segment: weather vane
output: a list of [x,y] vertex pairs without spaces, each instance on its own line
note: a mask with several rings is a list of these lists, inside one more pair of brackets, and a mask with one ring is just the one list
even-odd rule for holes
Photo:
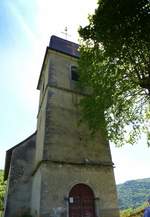
[[68,34],[68,30],[67,25],[64,30],[64,32],[60,32],[65,35],[65,39],[67,39],[67,37],[71,35]]

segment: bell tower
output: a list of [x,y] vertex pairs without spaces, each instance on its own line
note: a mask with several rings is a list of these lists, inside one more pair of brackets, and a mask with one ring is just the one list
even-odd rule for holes
[[78,105],[79,100],[86,94],[77,89],[76,84],[78,79],[77,68],[79,56],[78,45],[72,42],[53,36],[52,36],[48,47],[47,47],[44,59],[38,84],[38,88],[40,91],[40,95],[37,126],[35,163],[34,167],[32,187],[31,210],[33,216],[52,217],[118,217],[119,215],[117,204],[117,199],[115,182],[113,170],[113,165],[108,141],[99,133],[95,138],[91,138],[88,127],[84,124],[79,125],[80,113],[80,109]]

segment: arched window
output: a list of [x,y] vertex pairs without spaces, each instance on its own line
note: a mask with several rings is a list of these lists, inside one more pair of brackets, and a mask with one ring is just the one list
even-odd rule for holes
[[77,66],[71,66],[71,79],[74,81],[78,81],[79,79],[79,75]]
[[76,184],[71,190],[69,194],[69,217],[95,217],[94,197],[94,195],[92,189],[88,186],[84,184]]

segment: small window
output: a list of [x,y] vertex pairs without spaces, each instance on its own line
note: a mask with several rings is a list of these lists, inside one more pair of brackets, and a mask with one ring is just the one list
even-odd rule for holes
[[78,68],[75,66],[71,66],[71,79],[74,81],[79,81],[79,77]]
[[44,91],[44,80],[43,82],[42,91]]

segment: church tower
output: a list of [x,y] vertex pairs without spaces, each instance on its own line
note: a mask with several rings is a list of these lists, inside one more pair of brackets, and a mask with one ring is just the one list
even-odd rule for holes
[[87,94],[77,88],[78,76],[77,70],[79,55],[77,44],[54,36],[52,36],[48,47],[47,47],[44,59],[38,84],[38,88],[40,91],[40,96],[37,120],[37,131],[32,135],[6,152],[5,170],[4,179],[7,180],[7,190],[3,217],[23,217],[27,216],[38,217],[119,217],[116,188],[113,170],[113,165],[108,141],[100,133],[92,139],[87,126],[83,123],[79,124],[80,116],[79,100]]
[[78,45],[72,42],[53,36],[52,35],[49,46],[47,47],[38,84],[38,88],[40,91],[40,97],[38,115],[36,142],[36,150],[32,185],[31,208],[31,212],[33,216],[50,217],[118,217],[116,189],[113,171],[113,165],[108,141],[99,134],[96,138],[91,138],[88,127],[84,124],[79,125],[80,115],[80,111],[78,104],[81,97],[84,97],[85,93],[81,92],[76,86],[78,78],[77,69],[79,56]]

